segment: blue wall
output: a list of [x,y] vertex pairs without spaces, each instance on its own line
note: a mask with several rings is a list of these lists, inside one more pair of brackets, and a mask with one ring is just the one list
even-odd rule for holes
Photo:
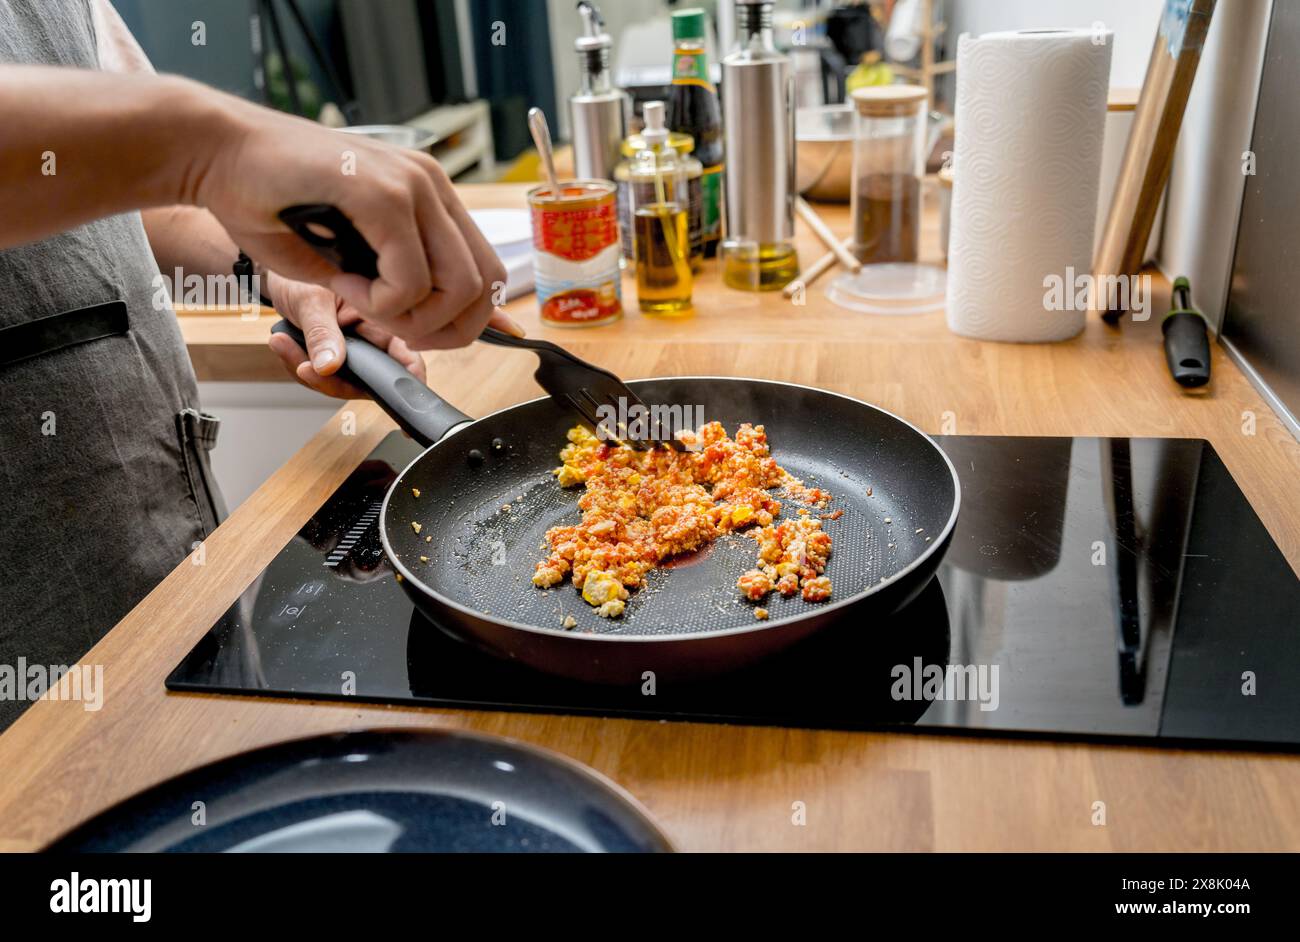
[[[526,111],[533,106],[541,107],[553,132],[559,126],[546,0],[471,0],[471,30],[480,96],[490,101],[497,159],[509,160],[531,144],[526,123]],[[496,23],[504,25],[504,45],[493,44]]]
[[[118,11],[158,70],[187,76],[236,94],[251,98],[255,95],[249,17],[253,7],[251,0],[111,0]],[[332,0],[299,0],[299,6],[326,47],[335,9]],[[310,63],[309,52],[283,4],[277,7],[293,55]],[[206,46],[194,46],[192,42],[192,23],[202,20],[206,25]],[[323,91],[330,87],[312,62],[314,78]]]

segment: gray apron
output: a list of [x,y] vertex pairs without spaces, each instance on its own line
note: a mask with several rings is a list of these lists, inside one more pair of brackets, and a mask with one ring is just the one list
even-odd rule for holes
[[[103,219],[39,242],[0,251],[0,665],[73,665],[216,526],[224,511],[207,462],[217,423],[199,412],[195,378],[170,303],[158,304],[158,271],[138,212]],[[98,68],[96,38],[88,0],[5,0],[0,3],[0,62]],[[123,316],[89,331],[81,311],[108,303]],[[0,693],[0,730],[10,724],[29,704]],[[41,167],[32,167],[32,186],[41,186]],[[105,676],[106,697],[113,696],[111,672]],[[106,168],[104,185],[112,186],[112,172]],[[56,154],[56,161],[73,160],[73,154]]]

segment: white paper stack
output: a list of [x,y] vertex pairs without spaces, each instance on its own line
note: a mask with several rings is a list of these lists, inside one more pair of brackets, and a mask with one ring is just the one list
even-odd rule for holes
[[1086,30],[1028,30],[960,37],[958,51],[955,144],[947,304],[948,325],[954,332],[978,339],[1019,342],[1045,342],[1071,338],[1083,328],[1087,311],[1076,301],[1090,276],[1112,43],[1111,33]]
[[470,216],[493,248],[507,269],[506,299],[510,300],[533,291],[535,286],[535,275],[532,257],[532,241],[531,218],[527,210],[487,209],[469,211]]

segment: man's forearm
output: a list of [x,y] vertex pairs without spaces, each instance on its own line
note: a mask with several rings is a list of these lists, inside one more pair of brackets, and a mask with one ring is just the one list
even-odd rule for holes
[[[142,212],[143,222],[155,257],[162,272],[172,278],[176,271],[203,276],[230,275],[238,250],[233,241],[215,217],[205,209],[196,206],[172,205],[146,208]],[[154,69],[108,0],[94,0],[97,36],[99,40],[101,65],[105,70],[120,73],[155,75]]]
[[[152,250],[161,272],[172,286],[173,300],[177,303],[193,303],[188,297],[183,280],[195,275],[205,279],[211,276],[232,277],[240,249],[214,216],[208,210],[195,206],[168,206],[142,210],[142,219]],[[251,289],[266,298],[274,297],[278,276],[258,265],[253,272],[260,278]],[[223,292],[222,301],[208,300],[199,302],[205,304],[230,304],[229,297]]]
[[191,203],[213,150],[227,131],[220,96],[186,80],[135,74],[115,74],[53,67],[0,65],[0,113],[6,117],[0,148],[0,248],[33,241],[101,217],[135,209]]
[[143,221],[154,255],[162,272],[170,277],[178,268],[187,275],[230,275],[239,249],[215,217],[208,211],[199,207],[182,205],[150,208],[143,211]]

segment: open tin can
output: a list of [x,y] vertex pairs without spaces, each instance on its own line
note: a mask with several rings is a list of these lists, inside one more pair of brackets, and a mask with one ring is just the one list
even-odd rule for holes
[[612,322],[622,315],[620,256],[621,252],[616,203],[616,187],[611,181],[581,180],[562,184],[558,200],[546,184],[531,189],[527,194],[532,222],[536,286],[542,323],[558,326],[595,326]]

